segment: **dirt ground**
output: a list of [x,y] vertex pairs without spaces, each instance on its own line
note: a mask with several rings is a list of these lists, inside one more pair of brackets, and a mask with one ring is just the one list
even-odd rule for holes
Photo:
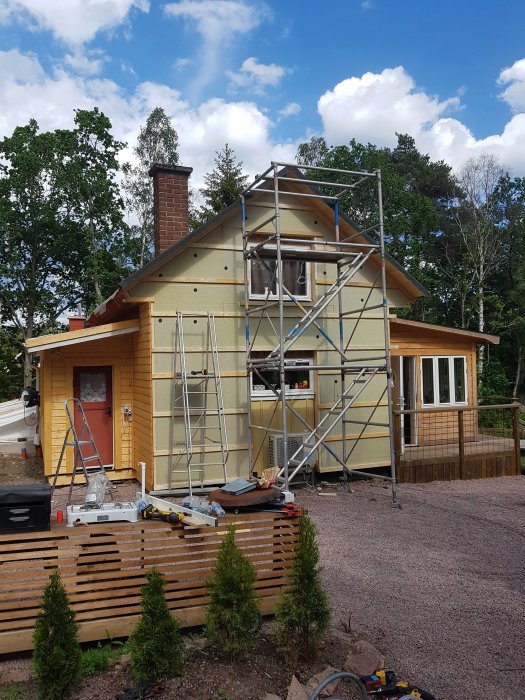
[[[318,529],[324,580],[332,608],[334,629],[338,631],[350,621],[352,639],[369,639],[385,656],[387,666],[403,677],[447,700],[523,700],[525,676],[523,656],[525,604],[525,477],[511,477],[487,480],[400,486],[399,491],[400,508],[392,508],[390,492],[379,482],[352,482],[347,486],[323,487],[322,492],[306,489],[297,492],[297,503],[307,508]],[[291,676],[267,634],[263,635],[255,659],[235,667],[220,663],[203,648],[198,636],[189,635],[193,661],[183,679],[173,680],[160,697],[188,699],[259,700],[269,691],[286,698],[286,688]],[[129,669],[117,667],[86,683],[75,699],[111,698],[130,682]],[[38,480],[38,464],[17,458],[2,462],[0,457],[0,485],[10,475],[13,482]],[[329,663],[339,668],[342,661],[340,637],[331,636],[321,655],[320,667]],[[28,660],[21,657],[0,662],[0,671],[19,667],[27,670]],[[123,501],[133,497],[138,484],[129,482],[118,488],[117,497]],[[64,506],[67,488],[56,492],[53,511]],[[304,682],[313,669],[298,669]]]

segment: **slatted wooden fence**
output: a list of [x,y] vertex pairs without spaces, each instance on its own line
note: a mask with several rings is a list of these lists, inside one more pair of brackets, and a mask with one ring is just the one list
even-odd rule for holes
[[56,526],[49,532],[8,535],[0,535],[0,654],[31,649],[33,628],[43,589],[53,569],[58,568],[79,624],[79,637],[82,642],[129,635],[140,616],[140,588],[145,582],[147,572],[156,567],[165,577],[167,598],[170,609],[184,627],[203,624],[206,601],[205,579],[211,574],[219,546],[228,524],[234,523],[236,527],[236,543],[252,562],[258,572],[256,585],[262,614],[270,614],[274,609],[292,562],[298,531],[297,520],[278,513],[252,513],[222,518],[219,527],[187,528],[154,522],[132,524],[126,523],[113,523],[71,528]]

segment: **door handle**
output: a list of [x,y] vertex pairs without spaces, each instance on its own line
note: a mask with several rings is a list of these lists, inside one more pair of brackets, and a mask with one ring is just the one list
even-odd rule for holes
[[112,407],[107,407],[106,410],[107,415],[111,418],[112,416]]

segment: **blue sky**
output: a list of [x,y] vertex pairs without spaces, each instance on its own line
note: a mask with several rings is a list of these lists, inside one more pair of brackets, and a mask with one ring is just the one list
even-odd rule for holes
[[395,131],[413,134],[419,148],[435,159],[443,158],[455,168],[484,151],[492,153],[515,175],[525,175],[525,3],[518,0],[455,0],[332,0],[323,3],[307,0],[205,0],[1,0],[0,13],[0,138],[34,116],[43,130],[71,126],[74,108],[99,106],[112,120],[115,135],[132,145],[152,108],[162,105],[179,133],[181,162],[194,167],[193,187],[200,187],[204,173],[212,169],[214,153],[228,141],[250,174],[264,170],[271,159],[293,161],[298,144],[314,135],[324,135],[329,144],[347,143],[351,138],[380,145],[395,145]]

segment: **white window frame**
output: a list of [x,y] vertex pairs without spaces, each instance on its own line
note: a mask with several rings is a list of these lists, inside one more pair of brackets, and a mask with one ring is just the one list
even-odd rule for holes
[[[312,301],[311,278],[311,264],[309,261],[305,261],[306,294],[302,295],[293,295],[296,300],[303,301]],[[249,300],[264,300],[266,299],[274,301],[278,299],[278,294],[271,293],[267,295],[264,293],[260,294],[252,292],[252,266],[253,258],[251,258],[249,268]],[[286,246],[282,246],[281,249],[293,250],[295,251],[308,250],[304,247]],[[283,297],[285,301],[292,301],[289,295],[284,293]],[[276,249],[276,245],[267,245],[268,249]],[[278,284],[278,280],[279,270],[276,276],[276,284]],[[286,260],[282,260],[280,264],[286,264]],[[262,258],[268,260],[272,260],[275,258]],[[254,243],[251,247],[255,247]]]
[[[432,356],[420,356],[421,395],[422,407],[436,407],[462,405],[468,405],[467,361],[466,355],[434,355]],[[449,372],[449,395],[451,399],[449,402],[440,402],[439,397],[439,359],[444,359],[448,360]],[[425,403],[424,399],[423,372],[423,360],[432,360],[432,370],[434,401],[430,403]],[[455,401],[455,375],[454,360],[463,359],[464,386],[465,388],[465,401]]]
[[[277,398],[275,393],[262,384],[257,384],[258,378],[253,371],[250,372],[251,392],[251,400],[274,400]],[[286,398],[314,398],[315,394],[313,386],[313,371],[309,370],[308,375],[309,373],[308,389],[286,389]],[[313,357],[296,357],[290,358],[306,367],[313,364]],[[264,389],[254,389],[254,386],[264,386]]]

